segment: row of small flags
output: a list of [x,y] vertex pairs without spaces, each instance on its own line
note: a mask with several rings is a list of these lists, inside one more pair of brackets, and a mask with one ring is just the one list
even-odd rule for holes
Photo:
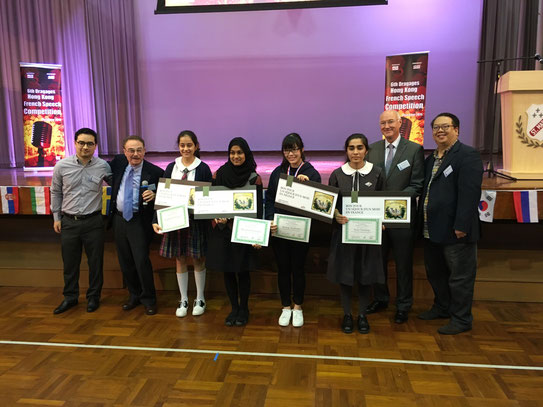
[[[33,187],[0,186],[1,200],[1,214],[50,214],[50,187],[43,186]],[[538,215],[537,190],[528,190],[526,191],[513,191],[514,206],[518,223],[538,223]],[[486,222],[493,222],[495,200],[496,202],[497,191],[487,190],[482,190],[479,206],[479,212],[480,220]],[[102,195],[102,215],[109,215],[111,199],[111,186],[103,186]]]
[[[0,213],[5,214],[51,214],[50,203],[50,187],[44,186],[28,187],[0,186],[1,202]],[[103,186],[102,195],[102,214],[107,215],[110,209],[111,195],[111,186]]]
[[[523,191],[513,191],[513,198],[516,217],[518,223],[538,223],[538,213],[537,190],[527,190]],[[479,216],[481,221],[488,222],[493,222],[494,209],[497,193],[497,191],[487,190],[482,190],[479,206]]]

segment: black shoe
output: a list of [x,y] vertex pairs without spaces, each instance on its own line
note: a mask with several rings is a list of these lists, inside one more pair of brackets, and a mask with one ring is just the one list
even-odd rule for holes
[[347,315],[345,315],[343,320],[342,327],[341,327],[343,332],[349,334],[353,332],[353,319],[351,314]]
[[145,314],[148,315],[155,315],[157,312],[157,306],[155,305],[145,305]]
[[441,334],[448,335],[454,335],[471,330],[472,328],[471,326],[463,327],[458,326],[451,323],[450,323],[446,325],[439,328],[438,328],[437,332]]
[[440,311],[433,307],[432,308],[418,315],[418,318],[422,320],[433,320],[443,318],[449,318],[450,314],[441,312]]
[[395,315],[394,321],[396,324],[400,324],[405,323],[408,319],[408,312],[406,311],[400,311],[398,310]]
[[243,326],[247,324],[248,322],[249,317],[249,313],[248,309],[240,309],[235,320],[235,325],[238,326]]
[[236,320],[238,313],[238,309],[234,309],[236,310],[232,310],[230,314],[226,317],[225,321],[225,325],[230,327],[234,325],[235,325]]
[[367,319],[365,315],[360,315],[359,314],[357,323],[358,327],[358,332],[362,334],[368,334],[370,330],[370,327]]
[[128,302],[122,305],[122,309],[125,311],[128,311],[133,309],[142,303],[137,299],[130,299]]
[[78,300],[74,300],[70,301],[71,300],[64,299],[60,305],[52,312],[55,314],[59,314],[63,313],[73,307],[78,304]]
[[90,313],[95,311],[99,308],[100,304],[99,300],[95,298],[90,298],[88,299],[87,308],[87,312],[89,312]]
[[370,314],[378,312],[382,310],[384,310],[388,307],[388,303],[380,301],[374,301],[368,305],[366,309],[366,314]]

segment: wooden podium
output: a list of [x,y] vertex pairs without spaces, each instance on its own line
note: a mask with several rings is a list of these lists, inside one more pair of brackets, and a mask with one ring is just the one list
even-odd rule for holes
[[[543,128],[539,131],[533,130],[536,137],[530,136],[530,130],[534,128],[534,123],[539,123],[543,120],[543,71],[509,71],[501,77],[498,85],[501,101],[503,158],[503,169],[498,171],[516,178],[533,179],[543,178]],[[534,114],[542,116],[534,119]],[[529,119],[528,111],[531,107]],[[540,111],[536,112],[539,107]]]

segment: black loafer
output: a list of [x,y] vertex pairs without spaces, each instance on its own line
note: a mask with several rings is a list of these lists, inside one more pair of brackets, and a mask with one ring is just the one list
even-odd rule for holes
[[247,324],[248,323],[249,315],[249,311],[244,309],[240,309],[235,320],[235,325],[238,326],[243,326]]
[[343,332],[349,334],[353,332],[353,319],[351,314],[347,315],[345,315],[343,320],[342,327],[341,327]]
[[422,320],[431,320],[449,318],[450,314],[443,312],[441,312],[437,309],[433,307],[432,308],[418,315],[418,318]]
[[122,305],[122,309],[125,311],[128,311],[133,309],[141,304],[139,300],[135,299],[136,300],[130,300],[126,303]]
[[87,312],[91,313],[92,312],[96,311],[99,308],[100,304],[99,300],[94,298],[90,298],[88,301],[87,306]]
[[238,310],[236,309],[237,310],[232,310],[230,314],[226,317],[225,321],[225,325],[230,327],[234,325],[235,325],[236,319],[238,314]]
[[362,334],[368,334],[370,330],[370,327],[367,319],[366,316],[362,315],[360,315],[359,314],[357,323],[358,327],[358,332]]
[[408,312],[406,311],[397,311],[395,315],[394,321],[396,324],[400,324],[405,323],[408,319]]
[[78,300],[74,300],[70,301],[66,299],[64,299],[60,305],[52,312],[55,314],[59,314],[63,313],[78,304]]
[[155,315],[157,312],[157,306],[155,305],[145,305],[145,314],[148,315]]
[[371,314],[384,310],[388,307],[388,303],[380,301],[374,301],[368,305],[366,309],[366,314]]
[[473,328],[470,326],[459,326],[452,323],[450,323],[446,325],[439,328],[438,328],[437,332],[444,335],[454,335],[459,334],[463,332],[469,331]]

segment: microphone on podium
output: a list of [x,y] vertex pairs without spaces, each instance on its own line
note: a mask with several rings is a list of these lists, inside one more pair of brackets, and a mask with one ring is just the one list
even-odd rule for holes
[[541,64],[543,64],[543,57],[538,53],[537,52],[534,56],[534,59],[540,63]]

